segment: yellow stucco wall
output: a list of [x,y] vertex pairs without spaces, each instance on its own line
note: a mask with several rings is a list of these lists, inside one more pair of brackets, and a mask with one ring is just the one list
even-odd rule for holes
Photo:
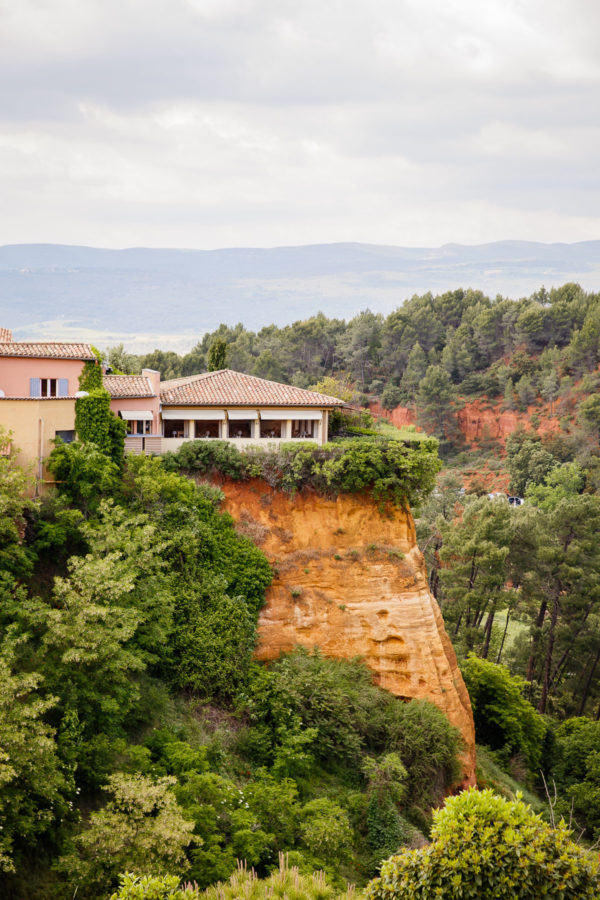
[[[50,480],[43,463],[53,449],[53,442],[57,431],[74,430],[75,412],[75,400],[66,398],[50,398],[48,399],[0,399],[0,425],[7,431],[12,431],[12,445],[18,451],[17,460],[20,465],[28,469],[36,478],[46,482]],[[40,454],[42,463],[40,467]]]

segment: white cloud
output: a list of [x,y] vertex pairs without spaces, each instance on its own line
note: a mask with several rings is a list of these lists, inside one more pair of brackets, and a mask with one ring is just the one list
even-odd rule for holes
[[186,246],[261,245],[350,240],[420,245],[513,238],[569,241],[599,237],[600,61],[595,44],[600,24],[600,8],[586,0],[489,0],[304,0],[0,0],[0,186],[4,208],[12,210],[0,230],[0,243],[43,241],[122,245]]

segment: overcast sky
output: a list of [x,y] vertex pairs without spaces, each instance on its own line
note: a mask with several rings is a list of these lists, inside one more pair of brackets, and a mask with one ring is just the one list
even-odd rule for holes
[[198,0],[0,0],[0,243],[53,242],[119,247],[136,245],[206,248],[353,241],[419,246],[512,239],[568,242],[600,238],[600,3],[596,0]]

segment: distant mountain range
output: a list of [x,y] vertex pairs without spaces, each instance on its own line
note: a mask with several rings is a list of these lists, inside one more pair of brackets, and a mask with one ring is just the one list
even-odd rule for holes
[[122,341],[132,351],[142,352],[153,348],[185,350],[221,322],[256,329],[271,323],[283,325],[322,311],[329,316],[348,318],[365,308],[388,313],[414,293],[439,292],[459,287],[480,289],[492,297],[499,293],[512,298],[529,295],[543,284],[548,288],[575,280],[588,290],[600,290],[600,240],[572,244],[508,241],[472,246],[448,244],[438,248],[416,248],[344,243],[265,249],[237,248],[208,251],[140,248],[117,250],[46,244],[7,245],[0,247],[0,326],[12,327],[17,339],[87,339],[103,347]]

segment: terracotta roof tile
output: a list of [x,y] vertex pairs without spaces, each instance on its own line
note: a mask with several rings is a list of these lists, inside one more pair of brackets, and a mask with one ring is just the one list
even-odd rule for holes
[[94,360],[95,356],[89,344],[79,343],[44,342],[18,342],[9,341],[0,343],[0,356],[9,357],[50,358],[84,360]]
[[12,331],[6,328],[0,327],[0,342],[12,342]]
[[329,407],[340,406],[344,403],[337,398],[292,386],[271,381],[227,369],[161,382],[160,393],[162,404],[167,405],[234,406]]
[[156,396],[154,391],[147,377],[140,375],[105,375],[103,379],[103,384],[110,393],[112,398],[133,398],[152,397]]

